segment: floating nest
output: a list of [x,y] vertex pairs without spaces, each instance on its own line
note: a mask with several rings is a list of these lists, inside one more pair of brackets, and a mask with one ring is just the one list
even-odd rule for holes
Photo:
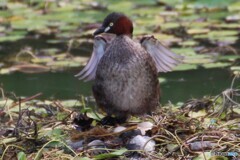
[[166,105],[160,108],[151,115],[147,115],[139,118],[133,117],[126,123],[120,126],[111,126],[101,125],[99,122],[103,115],[95,113],[90,106],[93,104],[83,97],[79,100],[65,101],[46,101],[37,100],[41,94],[37,94],[31,97],[25,98],[17,98],[10,94],[4,95],[4,91],[1,89],[3,98],[0,102],[1,107],[0,112],[0,155],[3,160],[14,159],[44,159],[48,160],[53,159],[124,159],[191,159],[195,158],[202,159],[230,159],[239,158],[240,142],[240,89],[234,89],[232,84],[230,88],[223,91],[218,95],[213,97],[205,97],[201,99],[193,99],[189,100],[183,104],[175,106],[171,104]]

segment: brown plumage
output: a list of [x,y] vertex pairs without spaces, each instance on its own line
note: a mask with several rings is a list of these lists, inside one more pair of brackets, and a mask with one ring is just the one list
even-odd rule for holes
[[[91,80],[95,78],[95,82],[93,86],[93,93],[97,103],[98,107],[102,108],[109,115],[113,115],[124,119],[130,115],[141,115],[153,111],[159,104],[160,93],[159,89],[158,72],[162,71],[165,72],[169,71],[181,61],[182,57],[171,52],[152,36],[146,36],[141,40],[141,44],[132,40],[133,25],[130,19],[121,13],[110,13],[105,19],[102,25],[94,34],[95,36],[94,49],[92,57],[87,65],[77,76],[80,76],[80,79],[84,79]],[[116,37],[111,42],[107,42],[103,37],[96,36],[97,35],[104,32],[116,34]]]
[[120,117],[130,114],[134,115],[147,113],[151,111],[159,105],[159,83],[157,77],[157,70],[155,64],[153,60],[150,56],[143,48],[140,44],[135,42],[127,35],[120,35],[115,38],[111,43],[111,45],[107,48],[105,53],[98,65],[96,73],[95,83],[93,87],[93,92],[97,102],[98,106],[103,108],[108,114],[114,114]]

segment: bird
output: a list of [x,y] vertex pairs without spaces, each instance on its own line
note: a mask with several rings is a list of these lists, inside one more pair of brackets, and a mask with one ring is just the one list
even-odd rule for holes
[[[180,55],[176,54],[171,51],[152,35],[147,35],[141,38],[140,42],[132,39],[133,35],[133,23],[129,17],[122,13],[113,12],[106,16],[101,26],[93,33],[94,37],[94,43],[92,55],[86,66],[77,74],[75,76],[82,80],[88,81],[95,80],[92,89],[93,95],[96,101],[97,106],[107,113],[106,119],[113,117],[117,119],[117,122],[122,123],[126,121],[131,115],[138,116],[154,112],[160,105],[160,87],[158,77],[158,72],[167,72],[172,71],[174,67],[181,63],[184,57]],[[103,33],[116,35],[110,40],[99,34]]]

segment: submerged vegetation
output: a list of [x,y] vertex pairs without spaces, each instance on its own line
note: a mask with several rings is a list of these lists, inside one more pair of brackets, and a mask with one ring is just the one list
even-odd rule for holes
[[[240,101],[239,76],[240,70],[239,57],[240,2],[236,0],[201,0],[197,1],[187,0],[182,1],[176,0],[147,0],[129,1],[101,0],[97,1],[91,0],[60,0],[44,1],[40,0],[6,1],[2,0],[0,4],[0,118],[0,159],[17,159],[21,160],[30,159],[80,159],[84,160],[93,159],[124,159],[128,158],[171,159],[230,159],[234,157],[239,158],[240,152]],[[70,100],[46,99],[41,98],[42,93],[23,97],[5,89],[5,84],[1,82],[1,76],[21,72],[28,74],[47,72],[60,72],[83,66],[86,62],[92,50],[93,32],[100,24],[101,20],[109,13],[115,11],[121,11],[131,17],[134,23],[134,39],[146,34],[152,34],[163,43],[168,46],[176,53],[186,57],[184,63],[175,69],[178,71],[183,71],[201,68],[228,68],[233,80],[228,89],[222,91],[219,95],[207,96],[197,99],[192,99],[174,104],[170,103],[164,105],[152,115],[138,118],[133,116],[124,126],[113,127],[100,125],[99,121],[104,116],[95,107],[94,102],[91,97],[74,97]]]

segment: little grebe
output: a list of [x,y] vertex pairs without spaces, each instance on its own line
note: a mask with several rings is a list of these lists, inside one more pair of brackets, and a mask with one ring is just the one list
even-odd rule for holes
[[[132,40],[133,26],[132,22],[128,17],[121,13],[115,13],[115,12],[108,15],[105,19],[101,27],[94,32],[95,39],[94,40],[94,46],[92,55],[88,63],[83,70],[76,75],[80,79],[91,80],[96,79],[92,89],[97,105],[105,111],[109,116],[114,115],[119,119],[125,121],[129,115],[141,115],[153,111],[159,104],[159,100],[160,94],[159,87],[158,72],[168,72],[182,61],[183,57],[173,53],[165,47],[156,39],[152,36],[144,36],[139,43]],[[102,33],[111,33],[117,36],[109,42],[103,36],[95,36]]]

